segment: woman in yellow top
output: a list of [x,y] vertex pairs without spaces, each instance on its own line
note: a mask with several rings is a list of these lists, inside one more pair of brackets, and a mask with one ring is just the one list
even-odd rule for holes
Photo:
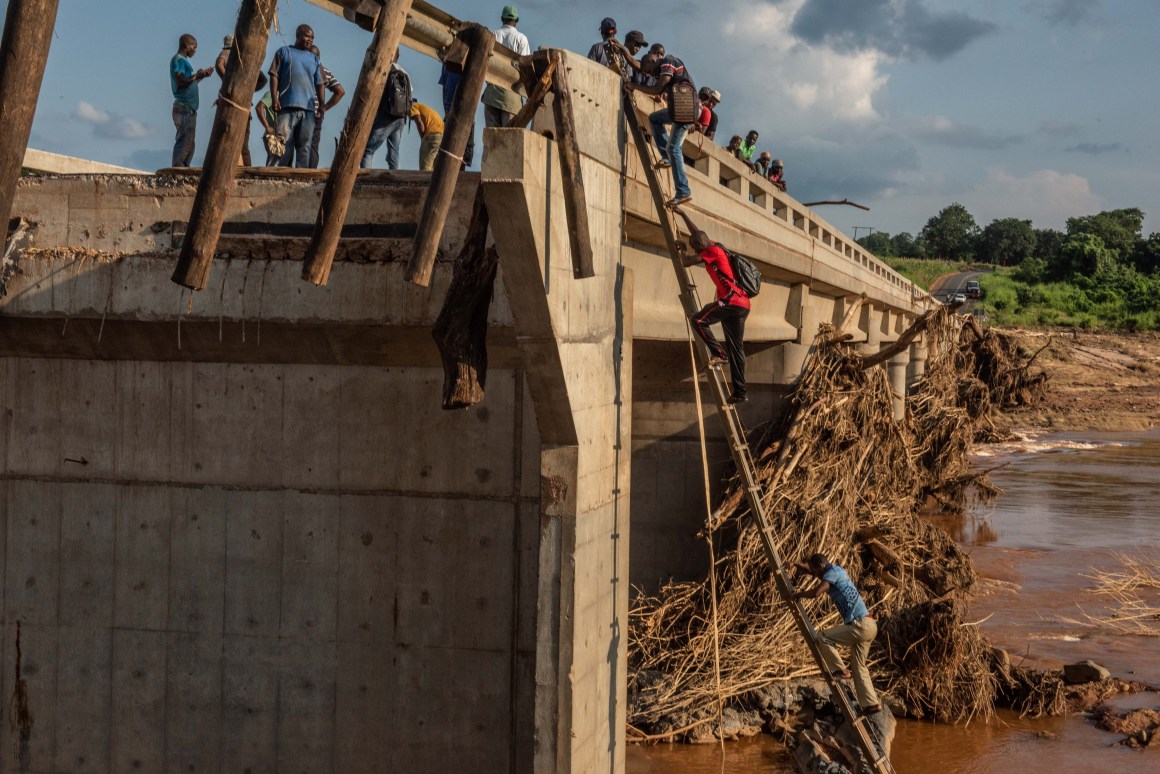
[[442,139],[444,131],[444,122],[437,112],[429,106],[415,101],[410,108],[410,116],[419,131],[422,141],[419,156],[419,170],[424,171],[433,171],[434,164]]

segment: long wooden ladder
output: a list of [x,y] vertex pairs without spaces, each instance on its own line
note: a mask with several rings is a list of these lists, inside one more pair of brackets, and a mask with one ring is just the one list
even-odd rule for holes
[[[786,571],[775,541],[756,468],[741,420],[735,406],[728,401],[729,391],[724,364],[708,366],[709,353],[706,347],[699,345],[696,349],[698,367],[708,373],[719,412],[726,426],[728,444],[744,485],[749,506],[780,595],[789,607],[817,665],[830,688],[833,699],[846,719],[854,729],[865,761],[870,761],[868,769],[878,774],[894,774],[894,770],[882,749],[879,729],[857,710],[849,690],[826,668],[817,639],[817,631],[812,619],[795,595],[796,590]],[[624,93],[624,110],[658,214],[680,290],[680,297],[686,316],[690,317],[701,309],[694,282],[677,249],[677,228],[667,207],[658,175],[652,163],[648,143],[631,94]]]

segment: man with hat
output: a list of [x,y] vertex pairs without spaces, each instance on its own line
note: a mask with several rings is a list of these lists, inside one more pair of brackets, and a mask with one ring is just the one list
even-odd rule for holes
[[707,139],[714,140],[719,118],[714,109],[721,101],[721,93],[708,87],[704,87],[699,90],[699,96],[700,102],[704,110],[708,110],[709,114],[707,121],[701,122],[703,127],[701,130]]
[[[506,127],[523,106],[523,99],[515,92],[489,83],[484,90],[481,100],[484,105],[485,127]],[[517,29],[519,18],[518,9],[513,5],[506,5],[501,12],[501,21],[503,26],[493,31],[497,44],[506,47],[519,56],[528,56],[532,54],[528,38]]]
[[600,42],[593,44],[588,53],[588,58],[604,66],[620,71],[622,63],[618,56],[619,50],[610,45],[609,41],[615,38],[617,33],[616,21],[610,17],[606,17],[601,22],[599,30],[602,38]]
[[779,159],[773,159],[770,164],[767,177],[770,182],[781,191],[786,192],[787,188],[787,184],[783,176],[783,162]]

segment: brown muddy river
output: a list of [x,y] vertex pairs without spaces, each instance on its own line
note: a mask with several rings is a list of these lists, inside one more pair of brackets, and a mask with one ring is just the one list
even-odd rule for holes
[[[971,609],[994,644],[1006,648],[1016,664],[1022,659],[1049,667],[1090,658],[1122,678],[1160,684],[1160,637],[1125,636],[1089,625],[1084,613],[1098,615],[1106,609],[1086,573],[1120,570],[1122,553],[1153,557],[1160,549],[1160,430],[1141,434],[1040,435],[1023,443],[987,448],[977,461],[984,467],[1007,462],[992,478],[1005,491],[992,507],[976,509],[964,522],[944,524],[970,552],[983,582]],[[1160,772],[1160,750],[1135,751],[1114,745],[1118,738],[1097,728],[1082,715],[1036,721],[1003,714],[990,722],[955,727],[915,721],[900,721],[891,758],[899,774],[933,771],[939,774],[1012,773],[1025,774],[1108,774]],[[753,740],[726,744],[724,762],[718,746],[694,747],[686,745],[628,746],[627,774],[758,774],[796,771],[786,751],[764,733]],[[1123,698],[1124,706],[1160,706],[1160,694]]]

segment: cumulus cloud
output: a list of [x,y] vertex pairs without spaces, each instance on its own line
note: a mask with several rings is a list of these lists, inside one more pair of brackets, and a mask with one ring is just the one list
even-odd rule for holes
[[956,122],[942,116],[923,116],[907,120],[910,132],[915,138],[928,143],[953,147],[983,150],[1002,150],[1023,141],[1023,136],[990,131],[974,125]]
[[1064,149],[1069,152],[1077,152],[1092,155],[1098,155],[1123,151],[1127,152],[1128,149],[1119,142],[1102,144],[1096,143],[1081,143]]
[[838,51],[849,52],[874,50],[896,59],[911,60],[925,58],[942,60],[954,55],[973,41],[998,29],[995,24],[976,19],[963,12],[938,12],[930,10],[922,0],[807,0],[794,17],[790,30],[803,40],[815,44],[826,44]]
[[1028,4],[1027,8],[1047,22],[1054,25],[1066,25],[1075,26],[1093,18],[1098,5],[1098,0],[1037,0]]
[[103,111],[86,101],[80,101],[72,113],[74,117],[91,125],[96,136],[108,139],[124,139],[129,140],[142,139],[148,137],[154,133],[153,129],[136,118]]

